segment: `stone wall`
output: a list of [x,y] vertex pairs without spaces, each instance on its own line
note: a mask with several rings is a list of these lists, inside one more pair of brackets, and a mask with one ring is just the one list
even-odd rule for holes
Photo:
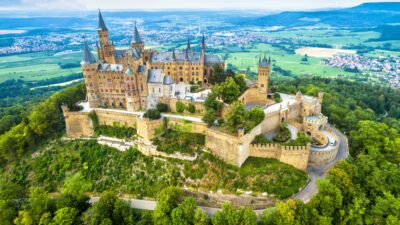
[[250,144],[250,156],[256,157],[267,158],[274,158],[280,161],[293,166],[298,169],[302,170],[306,170],[311,147],[311,145],[303,146],[285,146],[278,144]]
[[238,164],[239,152],[239,138],[211,128],[206,130],[205,135],[205,147],[211,150],[212,153],[220,158],[226,162],[232,164],[239,166]]
[[100,126],[101,125],[105,125],[112,126],[116,124],[122,126],[135,128],[137,123],[137,120],[139,115],[138,114],[134,114],[130,112],[126,111],[114,111],[102,109],[96,109],[93,111],[95,111],[98,117]]
[[198,102],[193,102],[190,100],[185,99],[181,99],[166,97],[162,97],[164,98],[159,98],[159,101],[163,103],[168,105],[171,112],[177,112],[176,109],[176,102],[180,101],[180,102],[184,103],[186,107],[190,104],[194,104],[196,108],[196,112],[201,114],[205,113],[205,107],[202,103]]
[[245,105],[252,104],[261,105],[265,105],[272,102],[267,99],[267,95],[265,94],[260,93],[257,87],[252,87],[248,89],[240,96],[239,95],[238,101],[239,101]]
[[338,138],[335,132],[334,133],[331,129],[327,128],[327,131],[333,136],[337,143],[333,146],[328,146],[327,150],[319,150],[318,148],[314,148],[310,153],[309,160],[309,164],[315,166],[320,166],[325,165],[335,159],[339,148],[340,143]]
[[163,120],[161,119],[155,120],[151,120],[147,118],[139,118],[137,121],[137,134],[146,140],[150,140],[154,138],[156,129],[160,128],[163,124]]

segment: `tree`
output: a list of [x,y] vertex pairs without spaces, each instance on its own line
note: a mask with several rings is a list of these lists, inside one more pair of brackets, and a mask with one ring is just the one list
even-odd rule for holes
[[235,75],[234,78],[235,82],[239,85],[240,93],[242,93],[246,90],[247,86],[246,83],[245,78],[246,77],[242,74],[239,73]]
[[68,207],[67,207],[59,209],[55,213],[55,215],[53,219],[54,224],[59,225],[72,225],[77,223],[77,217],[79,212],[77,209]]
[[282,101],[279,93],[274,93],[274,100],[276,103],[280,103]]
[[241,93],[240,90],[240,86],[236,83],[232,77],[228,77],[224,82],[217,86],[216,87],[217,89],[219,94],[224,102],[229,104],[237,100],[237,99]]
[[221,110],[223,106],[222,102],[218,101],[217,99],[218,95],[218,91],[217,90],[213,88],[212,90],[207,96],[206,100],[205,100],[204,104],[207,110],[211,109],[215,112],[217,112]]
[[157,196],[157,205],[154,211],[154,223],[157,224],[170,224],[172,223],[171,218],[171,213],[173,209],[177,207],[181,200],[181,198],[183,193],[181,189],[174,187],[171,186],[161,190]]
[[29,213],[30,212],[24,211],[19,211],[18,216],[14,221],[14,224],[17,225],[33,225],[34,223],[34,221],[32,217]]
[[37,223],[41,220],[42,216],[45,212],[50,211],[51,203],[50,205],[50,200],[47,193],[44,188],[40,187],[36,187],[34,188],[30,188],[29,199],[29,211],[32,216],[33,220]]
[[215,111],[211,110],[213,109],[208,109],[210,110],[207,110],[205,114],[203,115],[202,120],[206,123],[207,123],[208,126],[211,127],[216,119]]
[[143,117],[148,118],[151,120],[156,120],[161,118],[161,116],[160,112],[156,109],[148,109],[143,115]]
[[159,102],[158,104],[157,102],[156,108],[159,112],[163,113],[164,112],[168,112],[169,110],[169,108],[167,104]]
[[67,208],[65,207],[75,208],[82,212],[86,210],[89,206],[88,202],[89,198],[85,193],[91,189],[91,183],[86,180],[80,172],[79,172],[66,179],[63,185],[60,190],[61,194],[61,197],[57,203],[57,208]]
[[214,85],[220,83],[224,82],[227,76],[226,75],[223,68],[221,66],[217,65],[218,66],[214,66],[213,70],[213,74],[214,75],[210,76],[210,83]]
[[197,208],[195,200],[193,198],[189,197],[184,200],[180,205],[172,210],[171,214],[172,224],[180,225],[181,224],[193,224],[193,215],[194,215]]
[[232,132],[236,131],[239,128],[243,128],[245,120],[245,110],[243,104],[239,102],[234,102],[232,105],[231,109],[227,116],[226,120],[226,124],[227,124],[229,130]]
[[177,101],[176,104],[176,111],[179,113],[183,113],[186,107],[185,104],[179,101]]
[[189,102],[187,109],[188,112],[192,113],[192,114],[196,112],[196,108],[194,104],[190,103]]

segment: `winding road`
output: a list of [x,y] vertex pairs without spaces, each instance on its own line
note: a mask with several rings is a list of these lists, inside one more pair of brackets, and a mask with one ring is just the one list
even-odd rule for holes
[[[313,195],[318,192],[316,181],[319,179],[324,177],[329,169],[330,168],[335,165],[337,161],[347,158],[349,154],[348,143],[347,137],[336,129],[332,127],[330,127],[336,134],[339,139],[339,147],[338,152],[336,157],[333,161],[326,165],[322,167],[313,167],[309,166],[307,169],[310,178],[308,184],[299,192],[292,197],[292,199],[299,199],[306,203],[309,202]],[[131,207],[134,208],[148,210],[154,210],[156,206],[157,202],[153,200],[148,200],[134,199],[122,198],[129,202]],[[213,216],[216,212],[221,210],[220,208],[216,208],[199,206],[202,209],[209,215]],[[90,203],[92,204],[99,201],[99,197],[90,197]],[[253,210],[257,215],[261,214],[265,209]]]

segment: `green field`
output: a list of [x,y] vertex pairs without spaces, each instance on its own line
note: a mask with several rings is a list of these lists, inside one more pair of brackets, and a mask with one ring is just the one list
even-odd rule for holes
[[71,63],[75,64],[79,63],[81,57],[81,53],[76,53],[57,54],[49,53],[33,53],[10,56],[0,57],[0,82],[10,79],[22,79],[28,81],[41,80],[74,74],[82,71],[81,70],[80,67],[76,67],[70,68],[65,69],[61,68],[59,64],[64,64]]
[[320,64],[322,58],[308,57],[308,64],[303,64],[301,60],[303,56],[293,54],[289,54],[279,49],[275,48],[270,45],[266,44],[259,44],[247,47],[245,52],[230,52],[229,53],[229,49],[220,49],[228,52],[226,62],[227,64],[231,64],[239,70],[244,71],[250,69],[250,71],[256,73],[257,71],[259,57],[264,53],[262,52],[267,52],[267,55],[271,55],[271,59],[274,65],[276,65],[286,70],[290,70],[294,75],[310,75],[332,77],[353,75],[353,73],[346,72],[341,69],[325,66]]

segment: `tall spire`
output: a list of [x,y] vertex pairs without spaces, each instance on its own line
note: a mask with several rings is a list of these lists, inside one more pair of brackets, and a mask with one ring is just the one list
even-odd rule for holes
[[94,56],[90,50],[90,48],[86,42],[84,42],[83,53],[82,62],[81,60],[81,65],[87,65],[96,63],[96,60]]
[[108,30],[103,19],[100,9],[99,10],[99,20],[98,29],[102,31],[108,31]]
[[136,21],[135,22],[135,26],[134,35],[132,39],[132,43],[139,44],[143,43],[142,39],[137,28]]
[[175,48],[173,48],[173,56],[172,54],[173,60],[176,60]]
[[190,50],[191,49],[190,42],[190,37],[188,34],[187,43],[187,49]]

